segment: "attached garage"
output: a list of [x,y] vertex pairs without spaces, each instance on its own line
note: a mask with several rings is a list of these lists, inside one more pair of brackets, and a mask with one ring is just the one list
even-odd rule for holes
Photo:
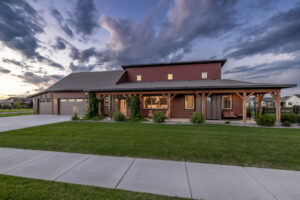
[[79,115],[83,115],[86,113],[87,107],[87,99],[59,99],[59,114],[62,115],[72,115],[76,112]]
[[52,114],[52,101],[48,99],[41,99],[39,102],[39,112],[38,112],[39,114],[50,115]]

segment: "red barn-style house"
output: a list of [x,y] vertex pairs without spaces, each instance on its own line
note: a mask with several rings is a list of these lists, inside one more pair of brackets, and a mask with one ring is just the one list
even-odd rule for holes
[[255,96],[259,105],[264,95],[269,93],[276,101],[276,112],[277,122],[280,122],[280,95],[281,89],[297,86],[294,84],[279,84],[257,83],[248,82],[224,79],[221,78],[221,70],[226,61],[224,58],[220,60],[209,60],[182,62],[128,65],[122,65],[123,70],[113,71],[72,73],[56,83],[43,92],[33,95],[34,109],[34,114],[72,115],[74,110],[79,114],[84,114],[87,109],[87,92],[96,92],[98,98],[100,103],[104,104],[104,114],[109,115],[115,111],[119,111],[128,116],[129,110],[126,104],[126,98],[133,95],[139,96],[140,102],[140,108],[141,112],[144,117],[151,117],[152,113],[158,110],[162,111],[170,118],[189,118],[194,111],[202,112],[206,119],[211,119],[215,120],[229,118],[240,118],[246,121],[246,106],[247,99],[251,96]]

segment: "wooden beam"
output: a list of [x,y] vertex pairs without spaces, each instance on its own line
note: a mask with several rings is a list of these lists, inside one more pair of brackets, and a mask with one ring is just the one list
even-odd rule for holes
[[172,103],[171,93],[169,93],[168,96],[168,119],[171,119],[171,101]]
[[205,120],[206,118],[206,99],[205,94],[203,91],[201,97],[201,102],[202,114],[204,118]]
[[242,99],[243,99],[243,96],[239,94],[241,93],[237,92],[235,94]]

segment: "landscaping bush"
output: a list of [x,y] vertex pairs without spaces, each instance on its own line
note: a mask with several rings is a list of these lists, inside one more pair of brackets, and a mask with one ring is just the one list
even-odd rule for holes
[[87,119],[91,119],[97,116],[98,116],[98,104],[99,102],[96,96],[96,93],[94,92],[89,92],[88,95],[88,109],[84,118]]
[[125,120],[125,116],[119,111],[115,112],[114,112],[112,117],[114,117],[112,118],[116,121],[124,121]]
[[71,121],[75,121],[80,119],[77,114],[76,112],[75,112],[71,119],[73,120]]
[[256,123],[261,126],[274,126],[275,124],[275,117],[268,115],[263,115],[259,116],[256,120]]
[[291,123],[296,123],[297,121],[297,116],[295,114],[289,113],[291,114],[282,114],[281,117],[281,122],[283,123],[287,121]]
[[299,123],[300,125],[300,115],[298,116],[297,117],[297,123]]
[[286,121],[282,123],[282,126],[286,127],[290,127],[291,125],[292,124],[288,121]]
[[232,122],[230,121],[225,121],[225,124],[230,124]]
[[152,116],[153,121],[156,123],[164,123],[166,118],[165,114],[161,111],[155,111]]
[[205,121],[203,115],[199,112],[193,112],[193,113],[190,118],[190,122],[196,124],[203,123]]

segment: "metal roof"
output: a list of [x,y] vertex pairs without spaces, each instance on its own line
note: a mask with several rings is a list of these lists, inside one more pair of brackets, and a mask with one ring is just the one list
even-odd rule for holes
[[218,59],[216,60],[197,60],[191,61],[173,62],[156,63],[140,64],[136,64],[122,65],[123,70],[124,69],[128,68],[143,67],[147,67],[151,66],[152,67],[161,66],[178,65],[194,64],[198,64],[215,63],[221,63],[221,68],[224,65],[227,60],[225,59]]
[[117,71],[87,72],[72,73],[48,88],[48,89],[39,93],[30,96],[28,97],[32,97],[48,92],[60,92],[83,91],[147,91],[170,90],[188,90],[203,89],[201,90],[210,89],[251,89],[284,88],[295,87],[297,84],[277,84],[259,83],[255,83],[240,81],[224,79],[220,80],[199,80],[169,81],[147,82],[129,82],[117,84],[118,81],[121,77],[126,71],[124,70],[119,70]]

